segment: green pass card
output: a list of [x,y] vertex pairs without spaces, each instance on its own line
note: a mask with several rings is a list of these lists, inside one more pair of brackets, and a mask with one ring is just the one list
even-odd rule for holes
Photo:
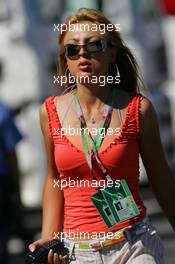
[[102,217],[107,226],[110,227],[118,223],[131,218],[137,215],[140,213],[135,202],[133,197],[125,180],[121,180],[119,186],[106,187],[106,188],[99,191],[93,195],[91,197],[91,201],[92,200],[96,208]]
[[108,227],[111,227],[116,224],[116,222],[110,209],[109,206],[103,196],[102,192],[100,191],[97,192],[93,195],[90,197],[96,208],[100,214],[102,218]]

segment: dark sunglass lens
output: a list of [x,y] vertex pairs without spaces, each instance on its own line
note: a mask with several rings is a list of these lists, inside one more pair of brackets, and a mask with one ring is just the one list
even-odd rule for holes
[[65,48],[65,52],[66,56],[71,57],[77,55],[79,51],[79,46],[77,45],[70,44],[72,45],[66,45]]
[[103,44],[102,40],[96,40],[98,41],[89,42],[87,45],[87,50],[90,52],[94,52],[101,51],[103,48]]

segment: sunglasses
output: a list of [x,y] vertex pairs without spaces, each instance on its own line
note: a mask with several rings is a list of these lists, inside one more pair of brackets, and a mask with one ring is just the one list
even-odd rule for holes
[[64,46],[64,50],[65,56],[71,59],[78,59],[79,57],[79,53],[82,46],[86,51],[88,53],[94,53],[102,51],[104,51],[108,44],[107,40],[103,39],[100,39],[95,41],[89,42],[83,45],[73,44],[68,44]]

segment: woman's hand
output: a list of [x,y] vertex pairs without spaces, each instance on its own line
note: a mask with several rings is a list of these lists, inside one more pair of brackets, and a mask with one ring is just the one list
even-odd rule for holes
[[53,250],[50,250],[48,256],[48,264],[60,264],[58,263],[66,264],[66,260],[67,256],[59,255],[58,257],[58,254],[53,252]]
[[[58,264],[63,263],[61,264],[66,264],[66,262],[67,256],[59,255],[56,253],[54,253],[52,249],[51,249],[48,254],[48,264]],[[37,248],[40,246],[41,246],[46,242],[50,240],[48,239],[40,239],[36,241],[29,245],[29,250],[32,252]]]

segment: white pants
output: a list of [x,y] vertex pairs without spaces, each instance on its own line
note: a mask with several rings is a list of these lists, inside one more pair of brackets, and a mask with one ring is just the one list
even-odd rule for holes
[[[130,233],[130,237],[125,240],[111,246],[104,247],[97,251],[89,249],[79,249],[74,247],[74,243],[72,241],[72,245],[69,249],[69,259],[68,263],[75,264],[81,264],[85,263],[90,264],[163,264],[164,262],[163,258],[164,252],[164,248],[155,228],[152,223],[148,219],[146,226],[145,232],[139,235],[134,234]],[[82,243],[90,242],[94,242],[94,240],[89,240],[87,241]],[[137,229],[142,228],[141,226]]]

